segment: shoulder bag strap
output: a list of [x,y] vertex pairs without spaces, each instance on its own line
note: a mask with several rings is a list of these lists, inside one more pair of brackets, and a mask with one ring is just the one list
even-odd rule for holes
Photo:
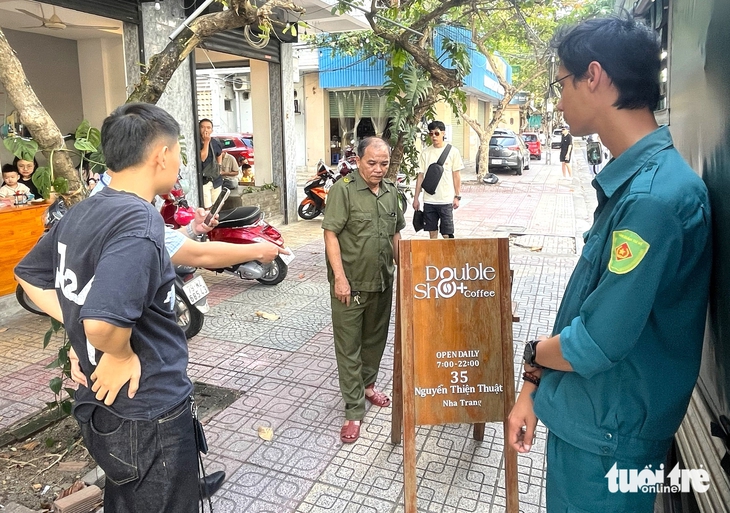
[[451,148],[451,144],[448,144],[443,151],[439,158],[437,162],[438,165],[442,166],[445,162],[446,158],[447,158]]

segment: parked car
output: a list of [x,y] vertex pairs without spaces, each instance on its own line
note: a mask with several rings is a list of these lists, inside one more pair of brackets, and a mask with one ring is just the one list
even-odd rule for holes
[[516,134],[513,130],[504,128],[497,128],[493,130],[493,135],[516,135]]
[[514,174],[521,175],[523,169],[529,169],[530,153],[522,139],[516,135],[503,135],[499,134],[494,136],[490,139],[489,146],[489,171],[500,169],[510,169]]
[[239,167],[245,158],[250,165],[254,166],[254,157],[253,136],[249,133],[222,133],[212,135],[221,145],[224,151],[229,153],[236,158]]
[[521,136],[527,147],[531,158],[541,159],[541,150],[542,146],[537,133],[531,132],[523,132]]
[[551,147],[552,149],[556,149],[560,148],[561,141],[562,139],[562,130],[563,129],[559,128],[553,130],[552,135],[550,141]]

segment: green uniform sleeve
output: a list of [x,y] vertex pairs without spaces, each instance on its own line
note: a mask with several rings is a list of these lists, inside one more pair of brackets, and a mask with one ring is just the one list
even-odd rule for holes
[[342,231],[347,223],[349,215],[349,202],[346,188],[348,184],[342,179],[332,185],[327,195],[325,214],[322,224],[322,228],[338,234]]
[[[397,216],[396,231],[397,232],[401,231],[405,227],[406,223],[405,222],[404,213],[401,209],[399,204],[396,207]],[[396,192],[396,201],[399,203],[399,200],[396,186],[393,187]]]
[[608,242],[609,248],[596,248],[589,252],[605,266],[597,287],[587,298],[580,309],[580,315],[560,332],[560,342],[563,355],[577,373],[586,378],[609,369],[624,358],[632,350],[648,322],[656,297],[666,287],[670,287],[680,265],[684,239],[684,230],[676,211],[663,201],[651,196],[639,195],[627,200],[617,213]]

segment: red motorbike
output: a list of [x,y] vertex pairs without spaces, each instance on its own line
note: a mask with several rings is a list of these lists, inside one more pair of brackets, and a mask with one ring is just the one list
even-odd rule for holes
[[[262,242],[270,242],[282,248],[286,247],[282,236],[279,231],[264,220],[264,216],[259,207],[238,207],[231,210],[224,210],[219,213],[219,224],[206,235],[209,240],[238,244],[250,244]],[[208,269],[215,272],[232,274],[244,279],[256,280],[265,285],[275,285],[284,280],[288,272],[288,265],[295,258],[290,249],[290,255],[281,254],[272,262],[268,264],[257,261],[244,262],[224,268]],[[188,206],[183,189],[178,182],[173,190],[163,197],[164,203],[161,213],[165,222],[177,228],[186,225],[194,219],[194,210]]]

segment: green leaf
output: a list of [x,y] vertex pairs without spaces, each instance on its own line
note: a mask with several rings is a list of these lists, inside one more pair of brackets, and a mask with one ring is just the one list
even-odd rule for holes
[[57,177],[53,182],[53,186],[56,192],[63,195],[67,193],[69,189],[69,184],[68,180],[64,177]]
[[188,164],[187,146],[185,136],[182,134],[180,134],[179,139],[180,149],[181,155],[180,155],[182,163],[185,166],[189,165]]
[[84,152],[95,152],[97,149],[97,147],[91,143],[88,139],[84,138],[79,138],[74,141],[74,147],[78,150]]
[[51,326],[54,332],[58,332],[60,330],[64,327],[63,323],[53,318],[51,318]]
[[38,167],[32,176],[32,180],[34,184],[39,190],[42,196],[46,199],[50,198],[51,182],[51,171],[50,167],[42,166],[43,167]]
[[44,335],[43,348],[46,348],[50,342],[51,338],[52,337],[54,333],[53,329],[49,329]]
[[81,123],[76,130],[75,135],[75,139],[84,139],[88,138],[89,133],[91,126],[89,121],[85,119]]
[[56,359],[47,364],[45,368],[48,369],[59,368],[62,366],[62,362],[61,362],[57,359]]
[[[49,437],[44,440],[44,443],[47,448],[51,448],[55,445],[56,441],[55,439]],[[54,406],[57,404],[55,403],[49,403],[49,406]]]
[[98,173],[100,174],[106,171],[107,168],[103,151],[100,146],[97,151],[91,153],[87,156],[87,160],[89,163],[89,169],[90,173]]
[[62,410],[64,414],[68,415],[71,414],[71,413],[73,406],[72,402],[68,400],[64,400],[60,405]]
[[63,388],[72,400],[75,396],[76,390],[72,388],[68,387]]
[[88,141],[95,147],[95,150],[99,148],[101,144],[101,133],[99,129],[91,127],[89,131],[88,137]]
[[33,161],[36,153],[38,152],[38,145],[33,139],[25,139],[17,136],[15,137],[7,138],[3,141],[5,148],[15,156],[23,160]]
[[53,394],[59,394],[62,388],[63,382],[61,378],[59,377],[54,377],[49,381],[49,385],[50,389],[55,393]]

